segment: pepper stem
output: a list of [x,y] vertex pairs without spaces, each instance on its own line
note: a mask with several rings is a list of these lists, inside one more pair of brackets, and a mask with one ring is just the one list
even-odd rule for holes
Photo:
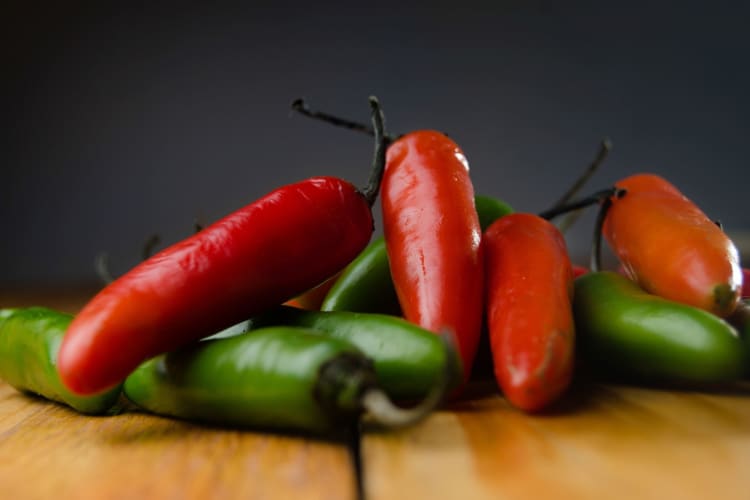
[[596,192],[588,196],[577,201],[559,206],[555,206],[538,214],[541,217],[548,220],[552,219],[560,215],[584,208],[596,204],[601,203],[603,199],[607,198],[615,194],[618,188],[608,188]]
[[369,101],[371,109],[371,116],[374,132],[374,149],[371,169],[369,178],[366,186],[361,191],[367,202],[372,207],[378,195],[382,178],[384,173],[386,161],[386,151],[387,147],[384,130],[384,116],[378,100],[375,96],[370,96]]
[[553,208],[563,206],[568,203],[573,198],[600,167],[608,156],[612,148],[612,143],[609,138],[605,138],[601,141],[599,149],[595,158],[561,197],[553,206]]
[[[110,270],[109,255],[107,252],[101,252],[95,256],[94,266],[95,271],[100,280],[106,285],[110,284],[116,279]],[[144,243],[141,252],[142,261],[149,259],[153,254],[155,249],[161,241],[160,235],[153,233]]]
[[[312,110],[303,98],[298,98],[293,101],[291,105],[292,110],[310,118],[328,123],[338,127],[344,128],[369,135],[374,137],[376,133],[375,126],[371,127],[365,124],[336,116],[317,110]],[[393,142],[398,138],[384,133],[385,138],[387,145]]]
[[150,258],[154,253],[154,251],[161,241],[159,234],[154,233],[147,239],[143,246],[141,256],[144,261]]
[[364,133],[374,137],[374,151],[370,176],[366,186],[360,190],[369,205],[373,205],[378,195],[386,161],[386,149],[395,139],[386,134],[384,128],[384,116],[378,100],[375,96],[370,96],[369,101],[371,109],[371,117],[372,127],[316,110],[312,110],[302,98],[295,99],[291,105],[293,110],[307,117],[323,121],[337,126]]
[[[609,138],[604,138],[601,143],[597,155],[593,161],[569,189],[560,199],[555,206],[564,204],[570,201],[593,175],[597,171],[608,156],[612,148],[612,144]],[[561,232],[565,233],[575,224],[582,214],[582,210],[578,209],[568,214],[558,225]]]
[[115,279],[110,271],[109,264],[109,256],[107,252],[99,252],[95,257],[94,264],[94,268],[97,275],[100,280],[106,285],[112,283]]
[[591,248],[590,261],[590,268],[592,272],[597,272],[601,270],[601,245],[603,225],[607,214],[612,204],[613,197],[618,199],[626,194],[626,190],[615,187],[611,189],[610,195],[603,199],[594,225],[594,231]]
[[361,405],[374,419],[378,423],[390,428],[403,427],[415,424],[427,416],[442,403],[448,391],[454,384],[456,373],[461,372],[458,368],[458,356],[455,346],[453,333],[444,332],[440,335],[443,342],[445,361],[439,380],[424,399],[416,406],[409,408],[403,408],[396,406],[382,390],[377,388],[369,388],[361,395]]

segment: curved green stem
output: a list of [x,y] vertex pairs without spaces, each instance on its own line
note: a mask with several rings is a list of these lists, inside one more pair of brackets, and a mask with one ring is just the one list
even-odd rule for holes
[[361,395],[361,405],[377,423],[392,428],[412,425],[423,419],[442,403],[449,389],[453,386],[455,374],[461,371],[457,369],[458,361],[458,356],[455,345],[453,334],[445,331],[441,336],[445,352],[445,363],[439,381],[425,398],[416,406],[409,408],[403,408],[396,406],[384,392],[377,388],[369,388]]

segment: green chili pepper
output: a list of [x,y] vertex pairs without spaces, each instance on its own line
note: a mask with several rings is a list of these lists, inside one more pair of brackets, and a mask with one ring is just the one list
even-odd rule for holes
[[0,312],[0,377],[19,391],[33,393],[54,401],[65,404],[82,413],[91,414],[102,414],[113,408],[118,399],[120,392],[119,386],[96,396],[79,396],[72,393],[64,387],[57,373],[56,362],[59,347],[66,329],[73,318],[72,315],[40,307],[18,309],[5,309]]
[[614,272],[593,272],[575,279],[574,311],[577,339],[584,359],[602,371],[630,378],[659,382],[711,383],[733,381],[742,375],[744,360],[744,351],[736,331],[726,322],[708,312],[674,302],[646,293],[630,280]]
[[202,341],[183,349],[159,356],[144,363],[127,378],[124,384],[124,394],[136,405],[148,411],[174,417],[241,426],[294,430],[318,433],[331,431],[353,421],[364,411],[368,411],[377,421],[387,425],[406,425],[422,417],[441,400],[445,387],[439,387],[417,407],[407,410],[393,406],[378,387],[371,361],[354,346],[342,340],[323,336],[313,330],[282,326],[258,329],[248,334]]
[[400,315],[401,311],[395,289],[391,278],[387,253],[384,238],[382,236],[373,240],[344,270],[327,294],[321,305],[321,311],[342,311],[375,312]]
[[743,345],[746,357],[745,374],[746,377],[750,376],[750,301],[746,300],[741,300],[737,305],[734,312],[727,318],[728,322],[737,329]]
[[0,327],[2,327],[2,325],[6,319],[13,315],[18,309],[7,308],[5,309],[0,309]]
[[[384,238],[380,237],[372,241],[361,254],[346,267],[322,302],[321,311],[344,311],[367,312],[401,315],[401,311],[396,292],[391,278],[388,258]],[[503,201],[486,196],[475,195],[475,203],[482,230],[486,229],[491,223],[503,216],[513,212],[512,208]]]
[[482,231],[486,230],[491,224],[501,217],[514,212],[513,208],[503,201],[484,195],[475,195],[475,205],[479,219]]
[[458,358],[446,359],[446,351],[439,336],[400,318],[382,314],[339,311],[305,311],[293,307],[281,306],[251,321],[253,328],[274,325],[285,325],[310,328],[330,337],[347,341],[355,346],[373,360],[379,386],[391,397],[397,400],[411,400],[425,397],[440,380],[448,363],[453,371],[450,375],[452,381],[458,382],[461,371]]

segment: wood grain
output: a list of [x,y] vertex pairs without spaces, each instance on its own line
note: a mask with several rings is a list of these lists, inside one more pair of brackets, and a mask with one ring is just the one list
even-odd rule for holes
[[750,499],[750,392],[742,388],[739,394],[712,394],[650,390],[625,387],[595,387],[571,407],[550,416],[528,416],[508,406],[497,394],[457,405],[450,411],[441,411],[417,427],[399,432],[366,434],[362,443],[365,489],[368,500],[425,498],[436,499],[535,499],[539,498],[574,499],[707,499]]
[[110,417],[89,417],[80,415],[62,406],[21,394],[0,381],[0,498],[7,499],[235,499],[352,499],[356,497],[356,482],[347,446],[341,443],[310,440],[305,438],[208,427],[136,413],[127,413]]
[[[554,414],[530,417],[508,406],[492,385],[437,413],[416,427],[399,431],[366,431],[360,443],[366,500],[433,499],[656,499],[750,499],[750,386],[745,385],[725,394],[594,385],[578,388]],[[131,412],[112,417],[84,417],[62,406],[20,394],[0,381],[0,499],[207,499],[218,498],[283,499],[288,498],[355,499],[357,486],[348,448],[344,444],[306,439],[302,437],[213,428]],[[0,293],[0,307],[39,305],[76,312],[93,292],[82,289],[76,292]]]

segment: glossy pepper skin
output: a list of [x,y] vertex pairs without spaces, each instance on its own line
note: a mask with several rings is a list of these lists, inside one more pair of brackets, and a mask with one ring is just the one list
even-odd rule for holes
[[629,276],[647,291],[665,298],[703,309],[722,317],[728,316],[734,309],[740,296],[742,276],[737,249],[723,231],[675,187],[663,178],[650,174],[638,174],[617,182],[615,187],[626,190],[625,196],[613,198],[603,225],[603,234]]
[[391,276],[385,241],[382,236],[374,240],[344,269],[323,300],[320,309],[324,311],[345,311],[383,313],[398,315],[402,314]]
[[[401,315],[401,310],[391,276],[387,252],[384,238],[380,237],[372,241],[364,251],[346,267],[324,299],[320,309],[326,311],[346,311],[369,312]],[[502,200],[482,195],[475,195],[475,204],[482,231],[498,218],[513,212],[512,208]]]
[[456,359],[446,359],[447,354],[439,337],[403,319],[389,315],[340,311],[308,311],[282,306],[252,320],[252,328],[276,325],[283,325],[309,328],[329,337],[346,341],[357,347],[373,361],[378,383],[385,393],[395,400],[411,400],[424,398],[439,382],[445,371],[446,364],[456,368],[451,377],[455,382],[460,379],[460,362]]
[[726,319],[737,331],[744,347],[745,359],[745,367],[744,374],[745,378],[750,378],[750,300],[741,300],[737,305],[734,312]]
[[375,376],[370,361],[348,342],[323,336],[310,330],[286,327],[270,327],[257,330],[250,334],[199,342],[187,347],[146,361],[125,380],[123,391],[128,399],[138,406],[153,413],[186,419],[246,427],[269,428],[320,433],[330,432],[337,426],[356,418],[361,412],[358,398],[365,389],[375,384]]
[[716,383],[736,380],[743,374],[745,358],[741,341],[736,332],[727,322],[706,311],[644,292],[636,283],[616,272],[591,272],[575,280],[574,310],[578,339],[582,354],[593,367],[606,375],[657,383]]
[[65,388],[60,380],[56,368],[58,351],[64,334],[72,319],[72,315],[40,307],[0,310],[0,377],[19,391],[33,393],[50,400],[65,404],[79,412],[87,414],[104,414],[114,407],[119,397],[120,388],[116,387],[100,395],[85,397],[74,394]]
[[120,382],[143,361],[157,354],[169,351],[248,318],[285,301],[320,283],[341,269],[366,246],[374,229],[369,203],[352,184],[334,177],[316,177],[282,187],[229,215],[194,235],[156,254],[107,286],[86,305],[70,325],[61,348],[58,369],[65,385],[78,394],[90,394],[105,390]]
[[531,412],[542,410],[558,399],[568,387],[572,377],[575,355],[575,332],[572,309],[573,271],[563,236],[552,223],[536,215],[521,212],[502,217],[484,232],[486,267],[486,295],[488,329],[496,379],[509,402],[520,409]]
[[374,229],[371,208],[378,194],[385,164],[386,145],[383,114],[376,97],[369,97],[375,147],[368,185],[361,191],[347,181],[333,177],[315,177],[285,186],[238,210],[192,236],[151,257],[106,287],[87,304],[71,324],[60,350],[59,373],[67,387],[79,394],[97,393],[121,381],[143,361],[157,354],[170,351],[235,324],[316,286],[339,271],[367,245]]
[[404,316],[408,320],[432,332],[451,331],[455,336],[464,368],[464,380],[468,379],[479,341],[483,312],[483,261],[480,224],[474,202],[474,193],[465,156],[454,142],[439,132],[425,130],[410,133],[398,139],[389,147],[381,192],[382,220],[391,273]]

